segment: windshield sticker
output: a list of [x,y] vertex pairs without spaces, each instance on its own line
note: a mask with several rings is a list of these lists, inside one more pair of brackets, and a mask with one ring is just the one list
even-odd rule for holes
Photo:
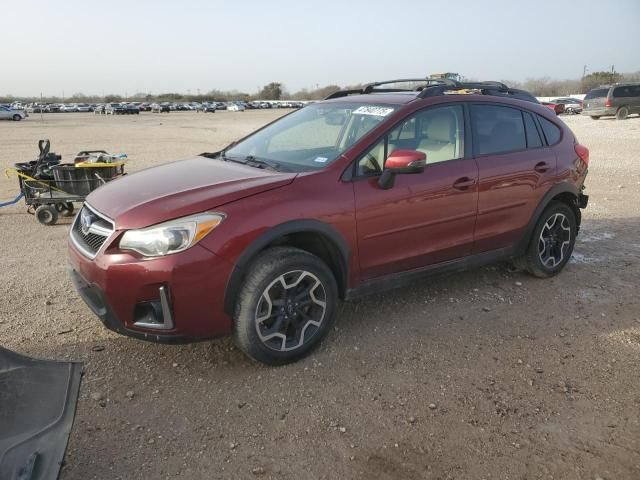
[[352,113],[356,114],[369,115],[379,116],[383,117],[388,115],[394,111],[394,109],[389,107],[367,106],[361,106]]
[[328,158],[324,157],[317,157],[312,161],[319,163],[326,163],[328,160]]

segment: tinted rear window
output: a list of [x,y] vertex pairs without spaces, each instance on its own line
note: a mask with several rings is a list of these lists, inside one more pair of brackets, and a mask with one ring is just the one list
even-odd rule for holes
[[538,116],[539,121],[545,136],[547,140],[548,145],[553,145],[559,142],[561,136],[561,132],[559,128],[553,123],[541,116]]
[[607,97],[609,91],[609,87],[604,89],[596,89],[592,90],[586,94],[585,99],[585,100],[595,98],[602,98]]
[[613,97],[629,97],[640,96],[640,86],[622,86],[620,87],[616,87],[613,92]]
[[524,126],[521,111],[514,108],[490,105],[471,105],[471,120],[473,128],[474,153],[478,155],[494,154],[525,149],[527,144]]

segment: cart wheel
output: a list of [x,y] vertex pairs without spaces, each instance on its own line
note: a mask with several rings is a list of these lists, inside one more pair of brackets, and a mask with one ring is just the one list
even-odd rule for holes
[[51,205],[41,205],[35,210],[35,215],[37,219],[41,224],[46,225],[53,225],[57,222],[58,218],[58,213],[55,207]]

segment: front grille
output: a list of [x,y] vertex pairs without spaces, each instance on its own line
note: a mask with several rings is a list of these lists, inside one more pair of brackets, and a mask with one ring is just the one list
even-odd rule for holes
[[[103,216],[85,204],[76,217],[71,229],[70,235],[73,242],[81,252],[90,258],[94,258],[104,243],[114,231],[114,226],[112,221]],[[83,226],[83,218],[88,219]]]

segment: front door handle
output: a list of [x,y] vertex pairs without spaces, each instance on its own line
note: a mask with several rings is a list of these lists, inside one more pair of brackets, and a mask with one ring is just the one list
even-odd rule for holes
[[465,190],[474,185],[476,182],[475,180],[468,177],[462,177],[455,181],[453,185],[453,188],[459,190]]
[[550,167],[549,166],[546,162],[542,161],[542,162],[537,163],[534,168],[535,171],[539,173],[544,173],[548,171]]

